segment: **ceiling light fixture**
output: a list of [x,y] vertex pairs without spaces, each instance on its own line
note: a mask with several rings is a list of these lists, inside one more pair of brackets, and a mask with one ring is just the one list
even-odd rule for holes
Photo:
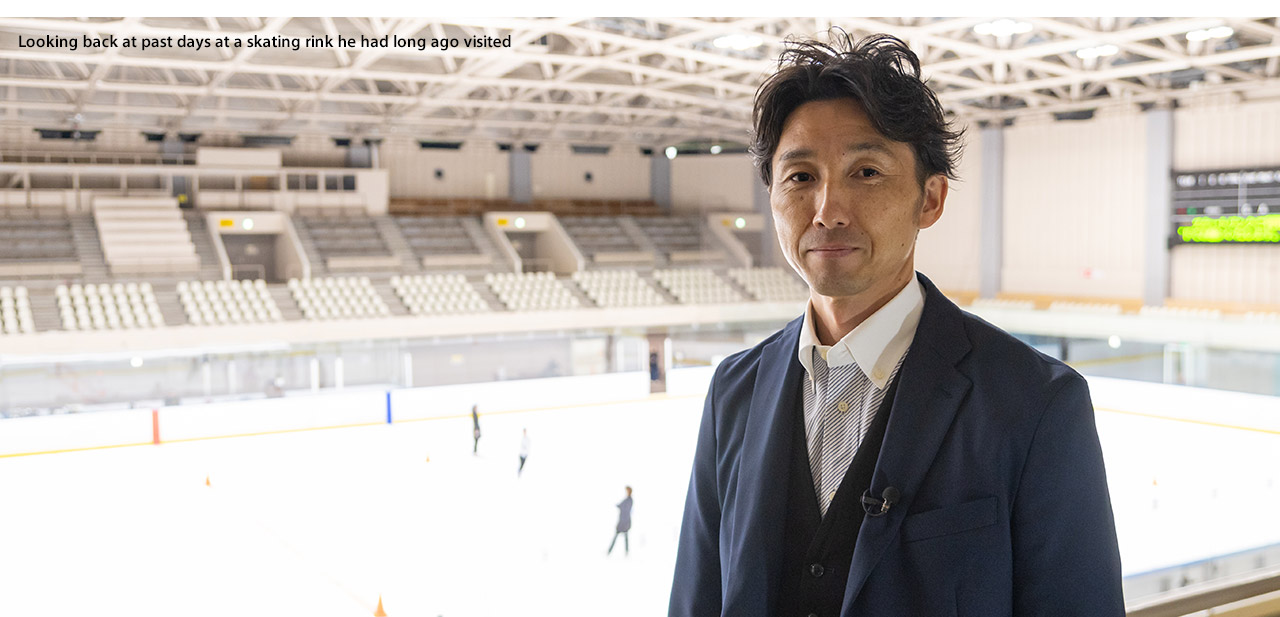
[[1076,51],[1077,58],[1088,59],[1114,55],[1118,53],[1119,49],[1114,45],[1111,44],[1084,48]]
[[762,46],[764,42],[762,38],[754,35],[734,34],[718,37],[713,42],[714,46],[721,49],[732,49],[742,51]]
[[978,34],[1002,37],[1030,32],[1032,29],[1032,24],[1025,22],[1020,22],[1005,18],[977,25],[972,28]]
[[1218,38],[1225,38],[1231,36],[1234,32],[1233,28],[1226,26],[1221,26],[1213,28],[1197,30],[1188,32],[1185,36],[1188,41],[1203,41]]

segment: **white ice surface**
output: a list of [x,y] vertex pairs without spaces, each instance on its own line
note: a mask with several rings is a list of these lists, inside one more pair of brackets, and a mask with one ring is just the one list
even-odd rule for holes
[[[472,456],[470,417],[462,418],[0,459],[0,616],[263,616],[352,617],[372,615],[380,596],[389,617],[652,616],[665,614],[677,536],[702,399],[698,395],[662,400],[482,416],[480,455]],[[1098,415],[1126,575],[1280,541],[1280,486],[1280,435],[1101,411]],[[605,556],[626,484],[636,489],[630,555]],[[523,478],[516,479],[520,431],[528,427],[533,449]],[[1109,387],[1094,389],[1098,408],[1114,405]]]

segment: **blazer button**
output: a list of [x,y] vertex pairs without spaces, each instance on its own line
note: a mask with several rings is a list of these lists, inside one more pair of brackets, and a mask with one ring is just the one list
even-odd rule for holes
[[819,616],[815,613],[810,613],[806,616],[809,617],[817,617]]
[[816,578],[823,576],[825,570],[821,564],[815,563],[809,567],[811,575]]

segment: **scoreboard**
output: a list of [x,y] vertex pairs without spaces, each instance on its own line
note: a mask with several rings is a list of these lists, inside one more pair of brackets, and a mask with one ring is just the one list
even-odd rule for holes
[[1185,172],[1176,172],[1173,177],[1173,204],[1171,245],[1181,244],[1230,243],[1280,243],[1280,168],[1249,170]]

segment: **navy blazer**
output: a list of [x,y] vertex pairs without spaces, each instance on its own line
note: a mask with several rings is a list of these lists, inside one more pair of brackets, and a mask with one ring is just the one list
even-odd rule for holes
[[[841,617],[1050,616],[1123,617],[1120,560],[1103,461],[1086,381],[1070,367],[1038,352],[985,321],[961,311],[920,274],[925,301],[918,328],[899,374],[899,384],[871,487],[876,495],[889,485],[900,491],[900,500],[882,517],[866,517],[859,531],[843,599]],[[669,613],[671,617],[769,617],[779,597],[792,414],[803,413],[798,384],[804,373],[796,355],[801,317],[753,348],[728,357],[717,367],[706,398],[681,532]]]

